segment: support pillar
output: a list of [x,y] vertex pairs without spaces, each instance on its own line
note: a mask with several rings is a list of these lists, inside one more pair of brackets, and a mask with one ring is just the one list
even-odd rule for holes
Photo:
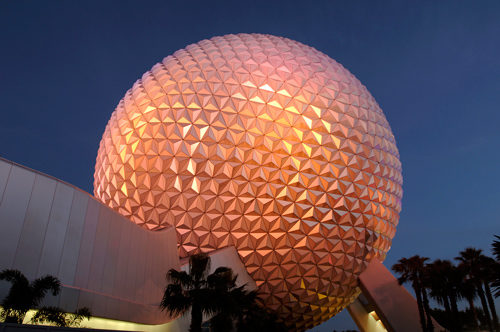
[[[362,293],[358,299],[348,307],[348,311],[360,330],[364,332],[377,332],[381,331],[398,332],[402,331],[407,332],[422,332],[422,328],[420,323],[417,303],[415,299],[403,286],[399,285],[398,281],[384,265],[376,259],[373,259],[365,271],[359,277],[359,283]],[[434,329],[435,332],[446,331],[433,319]]]

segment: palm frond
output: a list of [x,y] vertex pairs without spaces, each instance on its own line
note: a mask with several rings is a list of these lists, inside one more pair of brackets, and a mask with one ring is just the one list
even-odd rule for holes
[[494,253],[496,259],[496,263],[493,268],[492,275],[492,285],[495,298],[500,297],[500,236],[496,235],[495,236],[496,240],[494,240],[492,245],[493,249],[493,255]]
[[61,309],[57,307],[47,306],[48,307],[43,307],[38,310],[32,318],[31,321],[32,324],[42,324],[47,323],[55,325],[61,327],[67,327],[68,325],[66,320],[65,313]]
[[178,271],[174,269],[170,269],[167,274],[167,281],[186,287],[190,287],[193,283],[193,278],[184,271]]
[[91,316],[91,312],[89,308],[85,307],[83,307],[78,309],[73,313],[69,313],[66,318],[67,326],[72,327],[79,327],[81,323],[84,319],[86,319],[90,320]]
[[166,288],[161,302],[160,307],[162,311],[166,311],[172,315],[172,316],[176,316],[180,314],[184,314],[190,307],[192,303],[191,299],[185,294],[180,284],[169,284]]
[[457,260],[463,263],[469,264],[474,263],[478,260],[482,253],[482,251],[483,250],[470,247],[469,247],[464,250],[459,252],[459,256],[455,257],[455,260]]
[[496,235],[495,234],[496,241],[495,239],[492,245],[493,249],[493,254],[494,254],[497,261],[500,262],[500,236]]
[[46,275],[35,280],[30,286],[32,294],[32,302],[33,300],[32,306],[34,307],[38,306],[41,301],[49,290],[50,290],[53,296],[57,295],[60,291],[61,285],[59,280],[55,276]]
[[209,287],[222,291],[228,290],[236,286],[236,282],[237,276],[233,273],[232,269],[225,267],[219,267],[211,274],[207,278],[207,283]]
[[[226,331],[235,328],[234,322],[238,322],[237,331],[254,331],[253,327],[260,326],[257,330],[266,331],[271,330],[260,328],[270,324],[272,320],[252,319],[252,312],[258,313],[260,317],[268,317],[258,304],[259,299],[256,291],[248,291],[245,286],[236,286],[237,275],[228,267],[219,267],[212,273],[207,276],[210,266],[210,257],[206,254],[196,254],[190,257],[188,273],[171,269],[167,274],[167,279],[170,283],[166,286],[160,306],[162,311],[166,311],[173,316],[183,314],[191,308],[192,321],[197,329],[201,327],[201,315],[212,316],[211,327],[212,331]],[[272,332],[285,331],[284,329],[273,329]]]
[[4,280],[9,282],[13,284],[28,285],[29,283],[28,279],[18,270],[12,269],[5,269],[0,272],[0,280]]
[[398,283],[401,285],[408,281],[409,279],[409,269],[408,260],[405,258],[401,258],[398,262],[392,266],[392,270],[396,273],[400,275],[398,278]]

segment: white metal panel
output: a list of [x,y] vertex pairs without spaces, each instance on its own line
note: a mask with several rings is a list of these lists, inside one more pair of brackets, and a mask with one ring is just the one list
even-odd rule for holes
[[108,239],[106,253],[107,253],[104,268],[102,280],[102,286],[101,291],[107,294],[111,294],[113,291],[115,277],[119,275],[119,271],[116,271],[118,260],[120,235],[122,228],[120,223],[124,222],[118,214],[115,213],[110,216],[109,222],[109,226]]
[[65,311],[70,312],[74,312],[77,308],[78,310],[78,299],[80,294],[80,290],[74,288],[62,287],[61,292],[59,297],[59,301],[58,306],[62,308],[64,308]]
[[72,285],[74,281],[77,265],[80,247],[80,244],[82,236],[88,202],[90,198],[88,194],[75,190],[67,229],[65,238],[59,271],[58,275],[61,283]]
[[6,186],[8,179],[12,166],[12,164],[1,159],[0,160],[0,203],[2,200],[4,191],[5,191]]
[[[165,280],[164,278],[165,274],[170,267],[176,268],[180,268],[180,264],[177,243],[177,234],[175,228],[171,227],[173,228],[165,229],[157,233],[158,236],[161,237],[161,241],[157,241],[160,249],[164,254],[159,257],[160,261],[158,265],[161,269],[155,271],[157,276],[155,283],[156,287],[162,292],[165,286]],[[176,265],[172,264],[172,262],[176,262]],[[156,290],[153,294],[157,294]]]
[[3,199],[0,206],[0,237],[0,270],[7,268],[12,268],[17,247],[25,217],[35,178],[34,173],[18,166],[12,166],[11,172],[7,184]]
[[[149,275],[150,287],[149,293],[150,295],[149,299],[145,299],[150,303],[160,303],[162,292],[163,294],[163,288],[166,284],[165,276],[168,270],[172,267],[180,267],[178,266],[170,266],[173,264],[163,265],[162,258],[161,260],[162,255],[158,255],[159,252],[162,252],[162,247],[159,241],[155,241],[154,246],[150,246],[149,255],[151,259],[151,263]],[[159,272],[161,275],[161,285],[159,288],[158,281],[158,277],[160,276],[154,275]],[[177,243],[174,248],[177,252]],[[164,237],[163,239],[164,241],[168,238]],[[162,230],[160,233],[164,233]]]
[[90,308],[95,312],[100,313],[106,313],[106,314],[106,316],[111,317],[113,316],[108,316],[107,312],[106,312],[107,304],[107,298],[102,296],[99,295],[101,294],[93,293],[93,297],[92,300],[93,304]]
[[[63,290],[58,297],[47,296],[45,304],[58,305],[68,312],[78,307],[87,306],[98,316],[150,324],[164,323],[169,318],[159,312],[157,305],[165,285],[164,274],[170,268],[179,266],[174,228],[158,232],[152,232],[139,227],[84,193],[58,180],[19,166],[13,165],[5,187],[4,199],[0,204],[0,246],[10,241],[12,245],[6,246],[0,259],[4,259],[10,253],[14,254],[17,247],[16,266],[26,268],[31,279],[41,274],[51,273],[63,280]],[[0,281],[0,298],[5,295],[10,285]]]
[[144,302],[145,296],[145,258],[144,256],[145,252],[144,248],[147,248],[148,244],[148,240],[146,231],[143,231],[138,234],[137,243],[138,247],[137,249],[138,257],[135,268],[136,268],[136,285],[137,289],[136,294],[137,299],[141,302]]
[[109,313],[110,316],[115,317],[120,317],[120,305],[119,305],[121,301],[118,299],[110,297],[109,296],[106,300],[106,312]]
[[78,305],[77,305],[79,308],[84,307],[90,308],[93,314],[95,315],[99,315],[99,311],[95,309],[97,309],[94,304],[95,300],[95,294],[93,293],[88,292],[84,291],[81,291],[78,298]]
[[109,221],[112,216],[111,210],[103,205],[100,206],[99,218],[96,231],[95,236],[88,282],[88,288],[102,293],[102,279],[105,261],[105,255],[108,239]]
[[129,245],[128,250],[129,254],[129,261],[127,267],[126,273],[127,277],[125,281],[126,288],[130,290],[128,297],[131,298],[135,298],[137,294],[136,291],[136,276],[137,268],[136,263],[140,256],[139,250],[139,246],[137,244],[137,237],[138,233],[135,228],[134,225],[130,225],[132,230],[130,234],[128,241]]
[[115,296],[119,296],[126,297],[122,294],[130,294],[129,290],[127,287],[126,282],[127,276],[126,272],[130,261],[130,239],[132,228],[132,224],[128,221],[123,218],[121,227],[119,247],[116,270],[121,272],[115,276],[115,281],[112,294]]
[[84,227],[80,248],[74,286],[78,287],[87,288],[88,284],[88,280],[91,263],[95,234],[96,234],[100,203],[93,199],[89,199],[85,218]]
[[[180,264],[177,246],[177,236],[175,228],[168,228],[155,232],[155,237],[157,238],[155,252],[151,253],[154,258],[152,269],[150,273],[152,284],[152,288],[151,292],[152,298],[152,303],[160,303],[166,283],[165,277],[167,272],[172,268],[180,269]],[[158,255],[159,251],[163,253],[162,255]]]
[[62,256],[62,252],[73,198],[75,190],[62,182],[57,182],[56,190],[50,214],[49,221],[45,235],[44,245],[41,253],[38,271],[38,275],[42,276],[47,274],[57,276],[59,270],[60,260]]
[[145,262],[145,273],[144,277],[145,289],[145,295],[144,302],[147,303],[151,303],[152,299],[151,293],[152,289],[152,280],[153,276],[152,273],[154,268],[152,265],[152,259],[153,261],[152,255],[154,254],[153,250],[156,249],[156,243],[151,243],[151,245],[147,245],[144,251],[145,255],[143,258]]
[[24,273],[30,279],[37,277],[38,266],[45,238],[46,230],[56,187],[56,181],[47,177],[36,174],[35,181],[24,222],[22,231],[16,252],[13,268],[17,269]]

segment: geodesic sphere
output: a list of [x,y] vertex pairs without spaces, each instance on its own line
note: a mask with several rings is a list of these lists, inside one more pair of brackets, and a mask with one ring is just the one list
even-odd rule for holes
[[112,115],[101,141],[96,164],[94,190],[96,197],[137,224],[154,231],[172,224],[177,232],[181,258],[200,251],[207,252],[228,246],[235,246],[248,272],[256,282],[265,306],[277,312],[293,329],[304,330],[327,320],[353,301],[358,294],[357,277],[373,257],[384,258],[393,238],[401,209],[402,187],[401,164],[393,135],[382,111],[365,87],[344,67],[315,49],[285,38],[256,34],[238,34],[204,40],[176,52],[144,74],[125,95]]

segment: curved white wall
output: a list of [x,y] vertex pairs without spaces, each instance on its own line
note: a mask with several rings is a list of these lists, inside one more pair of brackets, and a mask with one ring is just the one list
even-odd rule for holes
[[[93,315],[113,319],[146,324],[159,324],[167,322],[169,318],[157,309],[165,286],[165,273],[171,268],[180,269],[175,231],[172,227],[159,232],[151,232],[137,226],[101,203],[85,192],[54,178],[0,158],[0,270],[9,268],[21,270],[30,280],[48,274],[58,277],[64,286],[58,297],[47,296],[47,304],[59,306],[68,311],[84,306],[91,308]],[[6,294],[11,284],[0,282],[0,301]]]

